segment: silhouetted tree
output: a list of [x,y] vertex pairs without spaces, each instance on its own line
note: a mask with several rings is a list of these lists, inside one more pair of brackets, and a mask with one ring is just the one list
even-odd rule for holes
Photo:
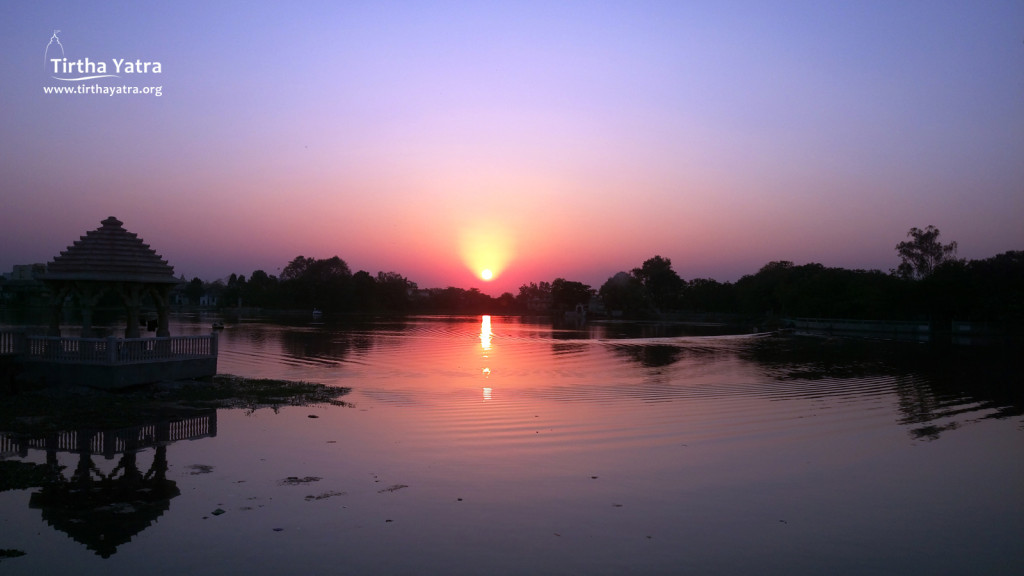
[[942,263],[956,259],[957,245],[955,241],[945,245],[939,242],[940,231],[935,227],[929,224],[923,231],[915,227],[910,229],[907,235],[911,240],[898,243],[896,249],[902,261],[895,272],[902,278],[918,280],[928,277]]
[[641,283],[647,291],[655,307],[661,310],[670,310],[678,308],[680,296],[683,290],[685,283],[672,268],[670,259],[657,255],[645,261],[641,267],[633,269],[632,273]]
[[897,305],[901,300],[901,281],[893,276],[876,271],[847,270],[839,268],[828,268],[815,262],[798,266],[788,261],[775,261],[765,265],[757,274],[744,276],[734,285],[739,312],[757,315],[780,315],[798,317],[881,318],[894,318],[912,315],[910,309]]
[[376,282],[377,300],[385,309],[395,312],[404,312],[409,307],[409,292],[417,288],[416,284],[396,272],[378,272]]
[[647,291],[637,277],[625,272],[619,272],[605,282],[600,288],[598,293],[606,309],[611,312],[619,311],[627,315],[634,315],[646,313],[650,310],[650,303]]
[[221,307],[233,307],[242,305],[243,295],[246,288],[246,283],[245,276],[232,273],[229,278],[221,299],[219,303]]
[[778,293],[789,271],[795,265],[790,261],[773,261],[763,266],[756,274],[742,276],[736,284],[736,294],[739,307],[742,312],[750,314],[762,314],[773,315],[781,311],[781,301]]
[[927,278],[913,284],[914,296],[913,305],[937,325],[944,326],[953,319],[990,322],[1020,329],[1024,319],[1024,251],[1010,251],[988,259],[965,262],[958,260],[947,261],[937,266]]
[[287,264],[281,274],[281,281],[284,282],[302,279],[307,275],[307,271],[312,267],[315,260],[314,258],[309,258],[299,255]]
[[189,301],[190,304],[194,305],[198,305],[204,293],[204,284],[202,280],[197,277],[194,277],[185,288],[184,292]]
[[[657,310],[682,309],[699,312],[846,318],[927,319],[948,329],[950,318],[996,323],[1015,331],[1024,323],[1024,251],[1007,252],[991,258],[969,262],[955,258],[956,242],[945,245],[938,242],[939,231],[931,225],[924,230],[912,228],[908,240],[896,246],[903,260],[899,270],[889,272],[828,268],[815,262],[798,266],[789,261],[773,261],[733,284],[698,278],[686,283],[672,270],[670,260],[657,255],[630,272],[619,272],[607,280],[597,292],[607,310],[633,316],[653,315]],[[298,256],[286,266],[279,279],[258,269],[248,278],[233,273],[226,283],[205,284],[196,277],[184,287],[185,295],[196,305],[204,294],[221,294],[221,305],[234,306],[240,297],[245,305],[270,308],[319,308],[335,310],[484,314],[519,312],[547,313],[574,308],[578,303],[588,304],[594,292],[588,285],[559,278],[552,282],[522,284],[516,297],[506,292],[496,300],[474,288],[467,290],[453,287],[417,290],[417,285],[396,272],[379,272],[375,277],[362,270],[353,275],[345,262],[336,256],[323,260]],[[112,306],[119,304],[111,292]]]
[[562,278],[557,278],[551,284],[551,298],[553,311],[560,312],[574,309],[580,303],[586,308],[594,292],[589,286],[580,282],[566,280]]
[[967,263],[955,259],[938,263],[927,275],[910,287],[914,297],[913,307],[919,317],[928,318],[935,327],[948,328],[952,319],[971,319],[971,310],[977,295],[972,293],[971,272]]
[[463,291],[460,298],[460,311],[476,314],[488,313],[493,305],[493,299],[488,295],[483,293],[477,288],[473,287],[468,290]]
[[360,270],[353,275],[352,280],[353,305],[356,310],[361,311],[368,311],[377,309],[379,305],[377,297],[377,281],[371,274],[364,270]]
[[715,280],[698,278],[687,282],[684,288],[681,304],[683,308],[697,312],[734,312],[736,305],[734,287],[731,283],[720,283]]
[[299,256],[289,263],[281,273],[282,285],[291,307],[300,308],[312,308],[317,307],[332,311],[345,310],[351,306],[351,273],[347,264],[337,256],[321,260]]
[[417,309],[422,312],[461,314],[490,314],[495,307],[494,299],[483,293],[477,288],[472,288],[468,290],[454,287],[448,287],[443,289],[437,288],[428,289],[421,292],[423,296],[417,304]]
[[268,275],[264,270],[255,270],[245,284],[242,290],[242,295],[243,301],[247,306],[264,307],[277,307],[281,306],[279,291],[279,282],[276,276]]
[[212,304],[219,305],[223,305],[223,299],[226,286],[222,280],[216,280],[212,282],[203,284],[203,294],[207,296]]
[[520,287],[518,295],[516,297],[516,302],[520,310],[526,312],[545,313],[550,312],[552,300],[551,289],[551,284],[547,282],[531,283],[529,285],[525,284]]
[[1024,321],[1024,251],[1009,251],[987,259],[970,262],[969,267],[972,276],[973,302],[972,313],[980,318],[1016,323],[1019,328]]
[[516,300],[512,293],[508,292],[504,292],[494,301],[501,313],[508,313],[513,311],[516,307]]

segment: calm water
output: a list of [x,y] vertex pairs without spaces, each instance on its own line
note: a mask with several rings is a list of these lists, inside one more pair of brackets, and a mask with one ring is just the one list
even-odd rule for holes
[[[311,381],[352,388],[344,406],[218,411],[205,427],[162,448],[143,448],[128,463],[120,454],[90,458],[91,474],[116,477],[128,470],[164,478],[150,508],[107,505],[106,517],[126,519],[119,534],[102,534],[73,511],[89,503],[54,502],[41,488],[0,492],[0,547],[28,552],[22,557],[0,561],[5,574],[1024,574],[1024,415],[1016,375],[973,349],[933,354],[921,345],[721,334],[719,329],[616,324],[563,328],[500,317],[422,318],[344,326],[228,321],[220,341],[220,373]],[[206,333],[211,319],[177,321],[173,334]],[[26,455],[4,454],[7,460],[44,463],[46,452],[30,449]],[[57,452],[67,477],[81,464],[77,454]]]

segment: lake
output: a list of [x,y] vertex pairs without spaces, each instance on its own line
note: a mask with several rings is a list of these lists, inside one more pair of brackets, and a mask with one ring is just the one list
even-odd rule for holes
[[[731,334],[723,326],[593,322],[563,326],[512,317],[407,317],[342,324],[227,318],[220,339],[219,373],[255,378],[302,380],[350,388],[341,405],[222,410],[159,433],[172,440],[144,447],[126,457],[113,443],[86,459],[68,450],[51,451],[67,479],[78,473],[106,479],[133,474],[152,482],[149,496],[122,504],[44,487],[0,491],[0,548],[25,551],[25,556],[0,560],[2,574],[953,574],[1020,574],[1024,572],[1024,420],[1019,377],[1003,355],[984,349],[762,334]],[[206,333],[215,317],[177,317],[172,334]],[[8,461],[44,464],[48,451],[36,448],[2,455]]]

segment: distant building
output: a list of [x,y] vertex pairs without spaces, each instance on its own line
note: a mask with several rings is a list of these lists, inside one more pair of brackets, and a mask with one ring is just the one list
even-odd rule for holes
[[45,274],[47,269],[46,264],[40,263],[31,264],[14,265],[12,271],[4,274],[0,280],[0,304],[7,306],[19,306],[44,305],[46,301],[45,285],[39,278]]
[[14,265],[12,272],[4,274],[5,278],[9,281],[35,281],[40,275],[45,274],[47,268],[45,263],[33,263],[35,264]]

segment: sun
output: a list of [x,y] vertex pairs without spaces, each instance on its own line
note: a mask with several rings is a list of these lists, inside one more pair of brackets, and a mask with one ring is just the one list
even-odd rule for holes
[[503,271],[513,256],[512,236],[498,224],[486,221],[479,221],[475,225],[461,231],[459,239],[459,246],[462,258],[467,269],[477,278],[485,282],[490,282],[501,276]]

